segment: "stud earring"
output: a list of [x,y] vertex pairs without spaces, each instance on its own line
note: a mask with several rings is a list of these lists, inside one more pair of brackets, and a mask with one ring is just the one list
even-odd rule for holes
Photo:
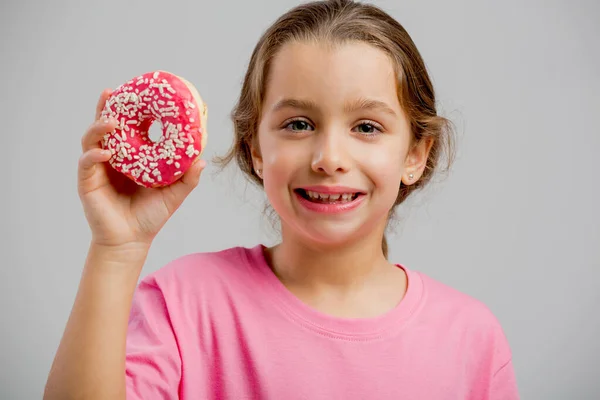
[[408,177],[411,181],[414,177],[414,176],[412,173],[408,175]]
[[262,169],[256,169],[256,173],[258,176],[258,177],[262,179]]

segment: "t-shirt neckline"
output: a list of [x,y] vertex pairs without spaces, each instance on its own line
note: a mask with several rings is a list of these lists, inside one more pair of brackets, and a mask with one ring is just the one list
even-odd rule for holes
[[277,300],[277,305],[290,317],[297,323],[308,329],[329,337],[346,340],[361,341],[382,338],[400,330],[407,324],[421,305],[424,292],[423,285],[420,275],[400,264],[394,264],[404,270],[407,277],[407,288],[403,299],[392,309],[385,313],[375,317],[361,318],[347,318],[332,316],[321,312],[311,307],[292,294],[277,277],[269,266],[264,253],[266,246],[261,244],[246,250],[246,258],[252,269],[258,272],[267,284],[261,289],[271,291]]

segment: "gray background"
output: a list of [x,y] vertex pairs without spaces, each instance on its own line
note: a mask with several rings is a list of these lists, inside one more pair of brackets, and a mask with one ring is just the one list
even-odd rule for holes
[[[400,209],[398,224],[390,240],[392,260],[424,272],[485,302],[499,318],[511,343],[520,390],[524,399],[600,399],[600,294],[600,195],[598,174],[600,83],[600,4],[596,1],[388,1],[376,2],[406,26],[426,60],[438,92],[442,112],[457,122],[460,153],[451,174]],[[2,2],[0,7],[0,113],[2,121],[0,166],[4,172],[1,213],[0,324],[0,392],[3,399],[40,399],[46,377],[75,295],[90,235],[76,193],[76,171],[81,136],[93,118],[96,99],[103,87],[114,87],[138,74],[156,69],[170,70],[194,82],[210,106],[207,158],[224,153],[233,138],[229,118],[251,50],[262,31],[279,15],[298,2],[290,0],[218,1],[197,0],[170,6],[158,1],[41,2]],[[216,250],[235,245],[253,246],[260,241],[269,244],[278,237],[261,213],[265,199],[233,170],[217,175],[209,165],[198,188],[158,236],[142,274],[156,270],[170,260],[188,252]]]

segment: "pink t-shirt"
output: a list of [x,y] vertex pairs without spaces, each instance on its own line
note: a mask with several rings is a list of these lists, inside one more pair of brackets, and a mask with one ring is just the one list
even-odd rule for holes
[[439,400],[443,399],[512,400],[518,397],[509,345],[497,320],[483,304],[424,275],[401,266],[408,275],[408,287],[405,297],[395,309],[379,317],[367,319],[343,319],[322,314],[302,303],[285,288],[268,267],[263,254],[263,245],[252,248],[234,248],[218,252],[193,254],[180,258],[141,280],[134,296],[127,339],[126,375],[128,399],[235,399],[311,400],[398,399]]

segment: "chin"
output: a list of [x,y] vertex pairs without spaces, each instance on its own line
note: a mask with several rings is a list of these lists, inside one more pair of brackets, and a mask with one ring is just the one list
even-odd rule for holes
[[303,235],[303,240],[320,246],[331,247],[341,247],[360,240],[373,234],[373,230],[366,226],[365,223],[360,223],[354,221],[303,220],[305,221],[297,221],[296,228],[296,235]]

